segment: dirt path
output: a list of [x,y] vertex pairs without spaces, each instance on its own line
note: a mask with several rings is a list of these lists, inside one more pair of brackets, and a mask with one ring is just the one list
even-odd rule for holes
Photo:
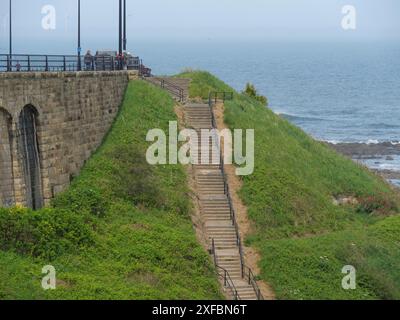
[[[247,213],[247,208],[243,203],[238,194],[242,186],[242,182],[235,173],[235,165],[225,165],[225,171],[228,179],[229,187],[231,191],[231,196],[237,217],[237,222],[239,226],[241,238],[244,239],[252,232],[252,225]],[[259,263],[261,259],[259,252],[255,248],[247,247],[243,244],[243,248],[244,252],[246,265],[252,269],[256,275],[260,273]],[[222,103],[218,103],[214,109],[214,112],[217,124],[218,130],[226,129],[227,127],[224,122],[224,106]],[[275,300],[275,295],[271,286],[263,281],[257,281],[259,287],[263,296],[267,300]]]

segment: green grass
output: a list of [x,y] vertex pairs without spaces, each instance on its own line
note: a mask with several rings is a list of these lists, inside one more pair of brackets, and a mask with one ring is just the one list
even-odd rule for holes
[[[273,113],[254,99],[235,93],[234,101],[225,102],[225,122],[232,129],[255,129],[255,170],[253,174],[242,178],[244,184],[239,194],[248,208],[249,217],[255,230],[246,240],[247,244],[257,247],[261,254],[261,277],[273,286],[279,299],[400,299],[400,256],[399,252],[400,216],[388,217],[398,212],[399,196],[388,184],[374,174],[333,151],[322,143],[315,141],[301,130]],[[180,75],[192,79],[190,93],[192,97],[207,98],[209,91],[234,90],[207,72],[187,72]],[[341,280],[344,276],[341,272],[344,265],[353,265],[357,268],[358,282],[357,290],[342,290]],[[359,199],[360,204],[355,206],[336,206],[332,200],[339,196],[351,196]]]
[[[148,130],[155,128],[168,129],[168,122],[176,119],[173,109],[174,103],[168,94],[141,81],[130,82],[118,117],[103,144],[87,163],[78,178],[74,180],[68,191],[56,197],[50,208],[33,212],[24,208],[0,209],[0,299],[218,299],[222,298],[209,256],[197,242],[190,217],[191,205],[188,194],[185,171],[180,165],[149,166],[144,157],[148,144],[145,139]],[[46,265],[53,265],[57,272],[58,286],[56,290],[44,291],[41,287],[42,267]]]

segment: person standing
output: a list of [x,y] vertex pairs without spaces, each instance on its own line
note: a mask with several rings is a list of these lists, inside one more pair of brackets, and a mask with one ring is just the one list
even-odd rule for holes
[[86,69],[86,71],[93,70],[93,57],[90,50],[88,50],[84,57],[84,61]]

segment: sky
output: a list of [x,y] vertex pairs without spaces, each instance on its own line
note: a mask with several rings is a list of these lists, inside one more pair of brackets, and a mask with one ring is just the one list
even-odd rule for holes
[[[359,40],[368,41],[383,40],[400,41],[400,0],[212,0],[149,0],[143,1],[127,0],[128,24],[128,41],[133,42],[146,41],[150,42],[175,41],[183,42],[212,40],[217,41],[352,41]],[[56,51],[57,46],[76,48],[77,20],[77,0],[12,0],[13,8],[13,32],[14,50],[21,53],[46,50],[51,46]],[[82,14],[82,47],[95,47],[100,45],[104,48],[116,48],[118,33],[118,0],[81,0]],[[8,0],[0,0],[0,53],[8,52]],[[356,30],[343,30],[341,23],[343,18],[342,9],[346,4],[356,7]],[[44,30],[42,24],[42,8],[47,5],[55,7],[55,29]]]

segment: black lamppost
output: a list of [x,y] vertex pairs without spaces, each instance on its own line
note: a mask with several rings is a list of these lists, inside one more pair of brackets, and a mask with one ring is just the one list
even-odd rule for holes
[[12,2],[13,1],[9,0],[9,63],[8,68],[10,72],[12,68]]
[[124,14],[123,22],[124,20],[123,33],[123,50],[126,51],[127,49],[127,43],[126,26],[126,16],[127,18],[126,11],[126,0],[124,0],[124,12],[123,16]]
[[122,0],[119,0],[119,48],[118,50],[119,70],[122,70],[122,53],[123,49],[122,38]]
[[78,45],[77,49],[78,55],[78,71],[81,71],[81,7],[80,0],[78,0]]

